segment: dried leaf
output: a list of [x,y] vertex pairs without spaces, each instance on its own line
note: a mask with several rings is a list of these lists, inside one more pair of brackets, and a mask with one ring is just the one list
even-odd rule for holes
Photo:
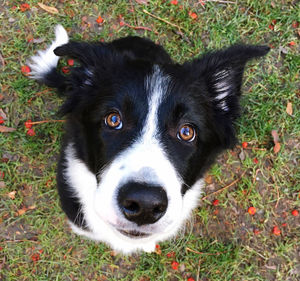
[[0,188],[5,188],[5,186],[6,186],[4,181],[0,181]]
[[273,148],[274,152],[277,153],[280,151],[280,143],[278,142],[276,143],[275,144]]
[[212,182],[212,176],[211,175],[207,175],[205,178],[205,182],[208,184],[211,184]]
[[275,153],[278,153],[280,150],[279,136],[278,135],[277,130],[272,130],[272,133],[274,145],[273,149]]
[[15,128],[14,128],[3,126],[0,125],[0,132],[3,133],[12,132],[16,130]]
[[9,192],[7,195],[10,199],[14,200],[15,198],[16,191],[11,191],[13,192]]
[[245,154],[244,150],[241,150],[240,154],[239,152],[239,157],[241,161],[244,161],[246,157]]
[[7,116],[6,115],[2,109],[0,109],[0,116],[5,120],[7,120]]
[[279,46],[279,52],[284,54],[288,54],[288,49],[282,46]]
[[150,0],[137,0],[135,1],[139,4],[143,4],[147,5],[149,1]]
[[51,7],[43,4],[42,3],[38,3],[39,7],[44,10],[52,14],[58,14],[59,12],[55,7]]
[[288,113],[291,117],[293,113],[292,103],[290,102],[289,102],[288,101],[286,109],[287,115]]
[[34,38],[33,41],[33,43],[38,44],[43,43],[45,40],[45,38]]
[[24,208],[18,210],[16,214],[16,216],[19,216],[24,214],[28,209],[26,207],[22,207]]
[[272,133],[274,145],[275,144],[279,142],[279,137],[277,131],[278,130],[272,130],[271,135]]
[[36,208],[36,207],[37,206],[33,205],[28,207],[25,206],[17,211],[16,216],[18,216],[22,215],[28,211],[28,210],[32,210]]

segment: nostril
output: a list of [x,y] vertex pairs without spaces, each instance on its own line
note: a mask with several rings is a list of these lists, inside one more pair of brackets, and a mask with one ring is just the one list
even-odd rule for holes
[[166,206],[164,205],[157,205],[159,206],[155,206],[153,209],[153,214],[156,215],[156,216],[161,214],[165,212],[166,208]]
[[139,213],[140,209],[140,207],[138,203],[132,200],[125,200],[123,203],[123,207],[124,211],[128,212],[129,213],[134,214]]

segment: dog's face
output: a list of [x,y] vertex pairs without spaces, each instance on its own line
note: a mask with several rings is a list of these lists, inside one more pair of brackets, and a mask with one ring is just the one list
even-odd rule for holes
[[[196,60],[181,65],[172,63],[166,53],[149,41],[142,42],[158,49],[155,55],[147,59],[147,55],[138,55],[127,47],[128,41],[123,39],[116,44],[98,45],[90,45],[83,43],[70,43],[54,50],[57,56],[69,55],[79,60],[81,66],[73,70],[66,83],[67,99],[61,111],[68,116],[66,139],[62,151],[58,174],[58,184],[62,205],[70,220],[74,230],[93,239],[107,242],[115,249],[127,253],[138,250],[153,251],[156,242],[169,238],[175,234],[196,204],[202,187],[202,178],[204,173],[220,151],[233,145],[235,140],[233,122],[238,115],[238,102],[244,65],[248,59],[265,54],[268,50],[262,47],[246,46],[235,46],[228,50],[210,54]],[[132,45],[137,43],[131,38]]]

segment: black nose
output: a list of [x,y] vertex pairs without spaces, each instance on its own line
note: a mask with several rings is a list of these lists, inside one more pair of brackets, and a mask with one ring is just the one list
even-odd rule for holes
[[119,207],[124,215],[128,220],[136,223],[139,225],[152,224],[159,220],[165,213],[167,208],[168,202],[166,193],[162,187],[158,186],[151,185],[143,183],[129,182],[120,188],[117,198]]

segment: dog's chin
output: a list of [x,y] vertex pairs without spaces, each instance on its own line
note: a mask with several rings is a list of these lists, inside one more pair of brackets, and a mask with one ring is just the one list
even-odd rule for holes
[[159,233],[151,231],[147,232],[138,228],[134,228],[130,227],[127,228],[122,225],[113,225],[102,220],[96,228],[88,228],[84,229],[80,227],[69,221],[70,226],[75,233],[93,240],[101,242],[106,242],[115,251],[124,254],[130,254],[142,251],[147,252],[151,252],[155,251],[155,245],[159,242],[167,239],[175,235],[178,229],[177,227],[173,227],[171,230]]

